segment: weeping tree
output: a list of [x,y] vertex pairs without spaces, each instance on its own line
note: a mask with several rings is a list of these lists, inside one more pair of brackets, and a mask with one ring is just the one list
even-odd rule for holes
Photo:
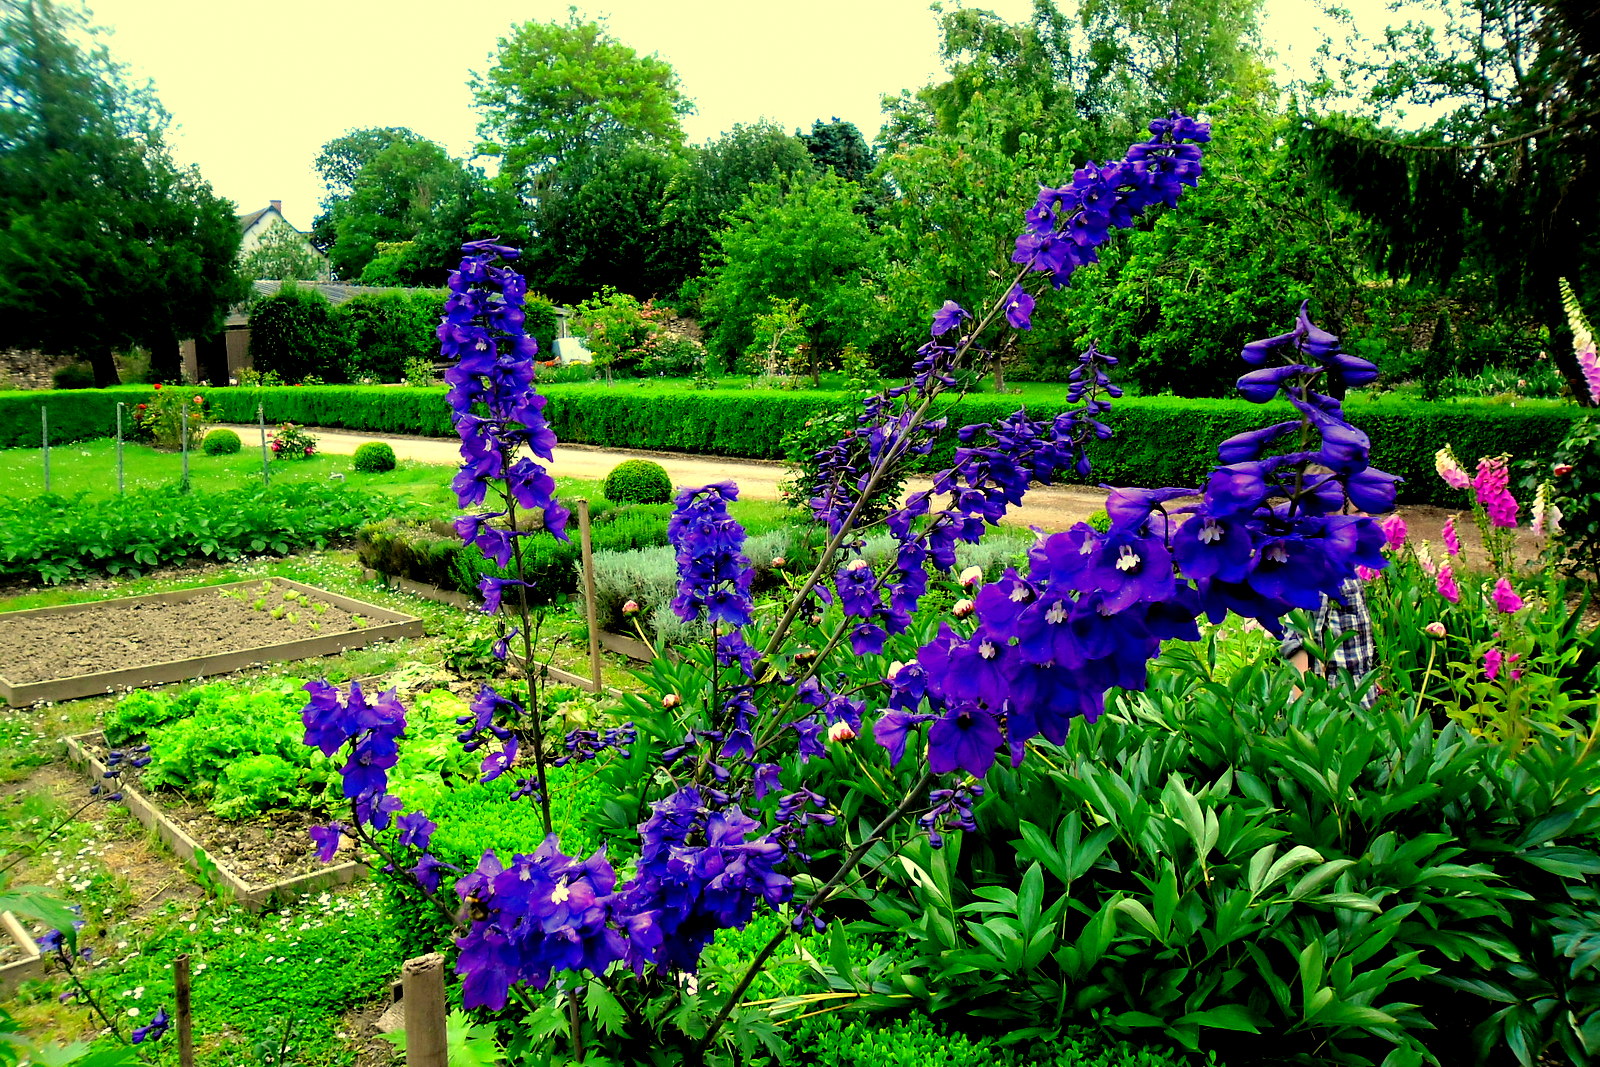
[[[1324,112],[1304,123],[1296,144],[1323,183],[1374,225],[1373,259],[1392,276],[1430,280],[1446,287],[1469,271],[1490,279],[1503,314],[1528,316],[1547,330],[1551,354],[1581,403],[1589,403],[1562,310],[1557,279],[1567,276],[1587,304],[1600,294],[1600,166],[1600,11],[1570,0],[1434,0],[1437,18],[1390,28],[1369,59],[1347,59],[1325,84],[1345,87],[1327,97]],[[1393,127],[1409,105],[1444,112],[1429,125],[1406,132]]]

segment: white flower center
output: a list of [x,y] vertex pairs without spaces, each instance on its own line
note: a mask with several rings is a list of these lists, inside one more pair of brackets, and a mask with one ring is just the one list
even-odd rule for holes
[[997,647],[991,642],[987,640],[981,642],[978,649],[981,656],[986,660],[993,659],[997,653]]
[[1203,524],[1197,538],[1203,543],[1209,545],[1221,540],[1224,535],[1222,528],[1213,520],[1207,519]]
[[564,903],[570,898],[570,890],[566,882],[562,881],[556,887],[551,894],[550,898],[551,902],[559,904]]
[[1280,542],[1268,546],[1263,553],[1266,559],[1275,563],[1285,563],[1288,559],[1288,552],[1286,546]]
[[1030,590],[1025,586],[1019,583],[1012,588],[1009,595],[1009,599],[1014,603],[1020,603],[1030,599]]
[[1119,571],[1126,572],[1136,569],[1142,562],[1141,558],[1129,545],[1122,545],[1119,551],[1119,556],[1116,562],[1116,567]]
[[1067,617],[1067,612],[1062,601],[1055,601],[1045,615],[1046,620],[1049,624],[1058,625],[1064,622]]

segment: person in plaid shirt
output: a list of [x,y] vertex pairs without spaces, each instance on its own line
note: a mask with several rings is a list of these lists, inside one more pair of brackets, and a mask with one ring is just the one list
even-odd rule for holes
[[[1313,638],[1319,646],[1330,649],[1327,660],[1312,663],[1303,637],[1292,629],[1287,629],[1280,645],[1280,653],[1303,674],[1311,670],[1323,678],[1337,677],[1340,670],[1346,670],[1358,681],[1374,668],[1376,655],[1372,620],[1359,579],[1347,579],[1341,588],[1344,605],[1324,595],[1313,620]],[[1368,686],[1361,700],[1362,707],[1371,707],[1377,696],[1377,686]],[[1341,634],[1351,634],[1347,639],[1340,640]]]

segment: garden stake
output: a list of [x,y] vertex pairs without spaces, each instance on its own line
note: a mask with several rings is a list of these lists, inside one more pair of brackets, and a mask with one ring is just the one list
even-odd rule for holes
[[260,431],[264,486],[270,486],[270,479],[268,459],[268,450],[264,419],[264,404],[258,404],[258,419]]
[[181,484],[181,491],[186,493],[190,490],[188,436],[188,409],[182,409],[181,432],[182,473]]
[[51,491],[49,446],[48,421],[47,408],[41,405],[43,470],[44,490],[47,493]]
[[124,493],[123,427],[122,418],[124,403],[119,401],[116,406],[116,444],[118,483],[119,496]]
[[589,639],[589,653],[593,692],[597,694],[603,692],[602,669],[598,634],[593,554],[589,505],[587,499],[580,499],[575,502],[579,521],[585,605]]
[[186,953],[178,956],[174,964],[175,986],[175,1018],[178,1034],[180,1067],[194,1067],[194,1055],[192,1029],[190,956]]
[[437,952],[406,960],[402,969],[402,980],[406,1043],[406,1062],[409,1067],[448,1067],[447,1021],[444,990],[444,957]]

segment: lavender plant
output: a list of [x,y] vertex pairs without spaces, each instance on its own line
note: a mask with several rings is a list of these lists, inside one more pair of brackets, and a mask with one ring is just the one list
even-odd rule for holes
[[[1336,595],[1357,566],[1383,568],[1384,534],[1363,514],[1392,507],[1395,478],[1369,467],[1367,436],[1347,423],[1336,395],[1377,375],[1302,314],[1291,332],[1247,346],[1240,392],[1259,403],[1283,394],[1299,416],[1222,442],[1218,466],[1203,487],[1111,490],[1104,533],[1084,524],[1037,540],[1025,566],[986,584],[973,574],[971,597],[935,624],[917,613],[934,579],[956,567],[958,546],[976,544],[1032,486],[1088,471],[1087,442],[1112,436],[1104,417],[1119,392],[1106,372],[1117,360],[1090,346],[1072,377],[1068,412],[1044,419],[1026,413],[961,429],[953,466],[872,522],[873,499],[946,427],[935,402],[987,358],[991,329],[1027,329],[1041,289],[1062,287],[1112,232],[1197,183],[1208,126],[1174,113],[1118,162],[1082,167],[1066,186],[1044,188],[1027,216],[1001,296],[975,315],[949,301],[936,314],[910,381],[866,399],[854,430],[819,455],[810,506],[828,541],[780,606],[753,602],[744,531],[727,511],[738,490],[730,482],[681,490],[669,531],[680,575],[672,611],[708,635],[676,665],[656,664],[653,695],[626,698],[636,722],[547,742],[538,712],[533,624],[525,610],[500,647],[518,642],[524,683],[506,694],[485,686],[460,738],[485,750],[483,779],[522,773],[511,793],[542,804],[548,838],[532,855],[484,855],[473,871],[452,871],[428,853],[432,823],[387,795],[385,776],[404,734],[404,713],[390,692],[370,704],[354,685],[347,699],[322,682],[308,685],[307,744],[349,753],[344,775],[352,821],[315,832],[326,852],[349,832],[431,894],[455,874],[457,942],[465,1005],[500,1010],[513,998],[537,1012],[527,990],[559,989],[575,1058],[584,1050],[576,992],[585,987],[611,1005],[632,986],[655,1002],[628,1015],[628,1026],[662,1029],[670,1013],[688,1056],[698,1059],[727,1040],[725,1025],[789,931],[774,936],[727,989],[696,991],[691,976],[718,931],[743,928],[760,909],[782,910],[796,933],[823,929],[831,902],[860,885],[888,839],[971,830],[985,775],[1002,755],[1017,766],[1034,747],[1063,742],[1074,718],[1096,721],[1110,688],[1143,689],[1148,664],[1166,638],[1198,638],[1197,618],[1237,612],[1275,631],[1283,614]],[[456,529],[503,566],[519,558],[528,510],[559,537],[567,516],[542,465],[555,443],[533,387],[535,346],[522,331],[523,280],[503,264],[516,251],[483,242],[466,245],[439,337],[457,364],[446,377],[465,462],[454,484],[464,508],[496,495],[498,511],[463,515]],[[634,860],[620,869],[603,849],[586,859],[564,855],[549,818],[548,761],[625,759],[643,810]],[[881,751],[850,749],[877,789],[868,806],[818,792],[807,767],[869,732]],[[893,547],[876,569],[862,555],[866,530],[881,524]],[[521,579],[484,579],[485,610],[494,611]],[[691,999],[704,1014],[660,1008],[660,996]],[[830,850],[827,864],[809,872],[816,840]]]

